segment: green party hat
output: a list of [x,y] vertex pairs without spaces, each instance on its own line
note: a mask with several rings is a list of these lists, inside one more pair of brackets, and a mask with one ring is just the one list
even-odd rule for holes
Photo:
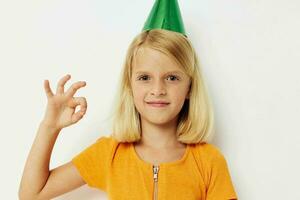
[[156,0],[148,17],[147,20],[144,25],[143,30],[144,31],[150,30],[153,29],[164,29],[172,31],[181,33],[186,36],[185,30],[179,7],[177,0]]

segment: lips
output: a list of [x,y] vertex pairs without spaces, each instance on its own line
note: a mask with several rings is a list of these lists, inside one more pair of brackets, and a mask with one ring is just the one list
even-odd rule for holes
[[168,102],[164,101],[151,101],[146,103],[150,104],[170,104]]
[[155,108],[163,108],[167,106],[167,105],[171,103],[168,102],[159,100],[160,101],[151,101],[147,102],[148,105]]

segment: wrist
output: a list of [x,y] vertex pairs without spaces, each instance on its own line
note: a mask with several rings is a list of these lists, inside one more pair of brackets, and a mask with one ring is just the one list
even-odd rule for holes
[[56,126],[52,124],[47,123],[46,121],[42,120],[40,123],[40,127],[46,128],[52,130],[52,131],[57,132],[61,131],[62,128]]

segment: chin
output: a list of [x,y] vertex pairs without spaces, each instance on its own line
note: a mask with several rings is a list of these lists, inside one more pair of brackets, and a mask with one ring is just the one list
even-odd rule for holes
[[164,125],[169,123],[173,121],[171,120],[174,118],[166,117],[162,117],[153,116],[149,117],[143,119],[149,123],[159,125]]

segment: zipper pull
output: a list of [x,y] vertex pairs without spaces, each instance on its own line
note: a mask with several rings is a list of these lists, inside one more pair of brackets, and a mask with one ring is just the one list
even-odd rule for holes
[[157,165],[158,166],[154,165],[153,166],[153,177],[155,182],[157,182],[158,176],[159,166]]

